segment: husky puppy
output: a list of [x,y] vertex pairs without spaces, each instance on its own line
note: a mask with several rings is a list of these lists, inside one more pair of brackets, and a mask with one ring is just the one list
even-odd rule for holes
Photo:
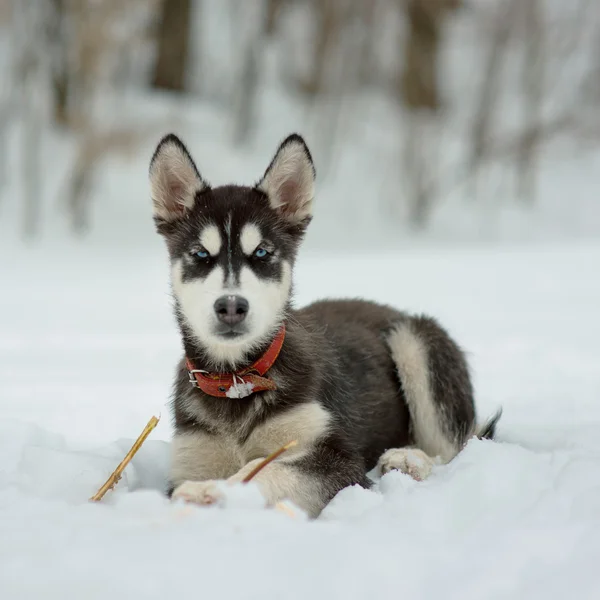
[[172,133],[161,140],[152,158],[149,174],[155,224],[168,249],[175,312],[185,353],[177,368],[173,402],[174,433],[169,495],[202,505],[217,502],[224,491],[220,481],[240,482],[268,455],[294,439],[297,444],[261,470],[254,479],[269,506],[287,498],[315,518],[339,490],[354,484],[369,487],[367,472],[377,466],[382,474],[396,468],[420,481],[428,476],[433,464],[450,462],[472,435],[492,438],[500,413],[477,428],[473,391],[464,354],[441,326],[431,317],[409,315],[390,307],[356,299],[322,300],[300,310],[291,307],[292,273],[300,243],[312,216],[315,172],[310,152],[301,136],[293,133],[283,141],[261,179],[251,187],[228,185],[214,188],[203,178],[183,143]]

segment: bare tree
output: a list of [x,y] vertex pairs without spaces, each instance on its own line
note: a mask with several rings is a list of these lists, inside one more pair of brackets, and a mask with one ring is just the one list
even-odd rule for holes
[[337,0],[315,0],[313,5],[316,22],[316,38],[311,63],[312,67],[308,79],[301,81],[301,90],[310,96],[315,96],[322,92],[325,82],[325,73],[333,51],[339,39],[339,34],[341,26],[341,3]]
[[51,0],[51,10],[47,23],[48,41],[51,49],[52,65],[52,91],[53,113],[54,122],[60,126],[68,126],[69,114],[69,94],[71,86],[69,80],[70,70],[69,66],[67,22],[67,9],[65,0]]
[[450,13],[460,7],[460,0],[405,0],[403,4],[407,21],[408,33],[405,37],[403,56],[404,64],[399,84],[400,94],[406,117],[404,131],[404,177],[409,208],[408,214],[410,222],[418,228],[425,227],[435,200],[436,190],[434,183],[437,179],[431,166],[437,163],[431,159],[436,152],[435,131],[439,124],[438,114],[443,104],[440,91],[439,72],[439,62],[444,26]]
[[137,19],[131,17],[135,10],[152,10],[152,1],[140,0],[123,3],[117,0],[52,0],[43,3],[11,2],[10,25],[9,90],[0,107],[0,144],[4,144],[11,128],[19,131],[18,164],[15,174],[19,178],[23,192],[21,204],[21,231],[29,239],[39,233],[42,223],[41,207],[45,191],[42,155],[45,138],[52,134],[52,129],[59,124],[76,147],[76,159],[69,177],[70,184],[61,199],[68,210],[74,230],[83,231],[89,222],[90,185],[100,160],[109,153],[127,150],[136,137],[135,127],[128,123],[116,127],[107,125],[107,115],[97,109],[106,89],[110,87],[114,96],[117,90],[113,76],[130,52],[140,44],[140,38],[136,35]]
[[272,36],[275,32],[277,27],[277,23],[283,8],[284,0],[266,0],[267,4],[266,13],[265,25],[264,29],[265,35]]
[[543,133],[542,105],[544,97],[544,75],[546,60],[544,53],[545,48],[544,33],[545,35],[544,17],[540,0],[521,0],[522,20],[525,31],[525,54],[523,63],[522,82],[524,95],[523,104],[523,116],[524,130],[516,157],[518,192],[522,200],[532,205],[536,196],[537,156]]
[[501,82],[502,68],[509,41],[518,13],[519,5],[521,0],[508,0],[508,3],[498,7],[494,26],[488,47],[484,50],[485,54],[482,71],[483,77],[473,113],[469,137],[470,141],[469,154],[467,160],[467,174],[471,177],[473,198],[478,197],[478,187],[480,168],[489,153],[488,146],[492,138],[492,129]]
[[441,105],[438,75],[439,53],[443,24],[446,13],[451,4],[448,0],[404,0],[408,31],[403,54],[404,66],[400,82],[401,95],[404,105],[412,109],[426,109],[437,110]]
[[230,5],[233,27],[239,40],[239,59],[237,65],[237,84],[234,89],[233,108],[233,138],[236,143],[246,143],[253,132],[253,125],[257,107],[260,78],[260,63],[262,59],[264,24],[271,17],[249,3],[242,6],[235,2]]
[[[32,238],[39,232],[41,216],[42,184],[41,164],[43,117],[44,107],[40,98],[40,87],[43,91],[47,81],[46,75],[50,69],[49,40],[45,23],[51,16],[48,6],[44,5],[42,9],[26,4],[14,4],[12,14],[11,31],[15,61],[13,65],[14,81],[16,85],[12,118],[20,117],[21,127],[20,167],[23,188],[22,219],[22,233],[27,238]],[[22,43],[32,38],[36,43]]]
[[154,69],[153,86],[157,88],[161,88],[180,92],[185,90],[188,61],[188,53],[190,30],[191,0],[162,0],[161,4],[159,25],[157,58]]

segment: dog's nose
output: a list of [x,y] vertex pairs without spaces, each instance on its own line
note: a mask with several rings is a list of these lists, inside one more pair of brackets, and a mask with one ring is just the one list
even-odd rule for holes
[[214,309],[220,321],[228,325],[234,325],[240,323],[246,318],[249,308],[249,304],[247,300],[241,296],[227,295],[217,299],[214,305]]

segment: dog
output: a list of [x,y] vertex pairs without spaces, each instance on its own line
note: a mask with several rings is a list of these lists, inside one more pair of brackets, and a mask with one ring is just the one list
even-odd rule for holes
[[376,467],[383,474],[395,469],[423,481],[435,465],[449,463],[472,436],[492,439],[501,410],[481,426],[476,426],[476,411],[468,365],[462,350],[434,318],[410,314],[362,299],[323,299],[297,311],[292,306],[292,275],[297,253],[313,212],[315,166],[303,137],[293,133],[282,142],[260,180],[253,186],[226,185],[212,188],[202,176],[183,142],[172,133],[161,139],[150,162],[149,175],[154,221],[167,246],[175,314],[185,353],[177,367],[172,402],[174,429],[168,497],[203,505],[221,501],[224,482],[241,482],[271,453],[292,440],[297,444],[258,472],[254,478],[267,507],[288,499],[314,519],[341,489],[354,485],[370,488],[369,472]]

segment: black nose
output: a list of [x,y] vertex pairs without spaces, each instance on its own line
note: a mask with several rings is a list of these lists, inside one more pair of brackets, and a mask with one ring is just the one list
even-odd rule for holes
[[214,309],[220,321],[228,325],[234,325],[244,321],[249,309],[249,304],[247,300],[241,296],[229,295],[227,296],[223,296],[217,299],[214,305]]

